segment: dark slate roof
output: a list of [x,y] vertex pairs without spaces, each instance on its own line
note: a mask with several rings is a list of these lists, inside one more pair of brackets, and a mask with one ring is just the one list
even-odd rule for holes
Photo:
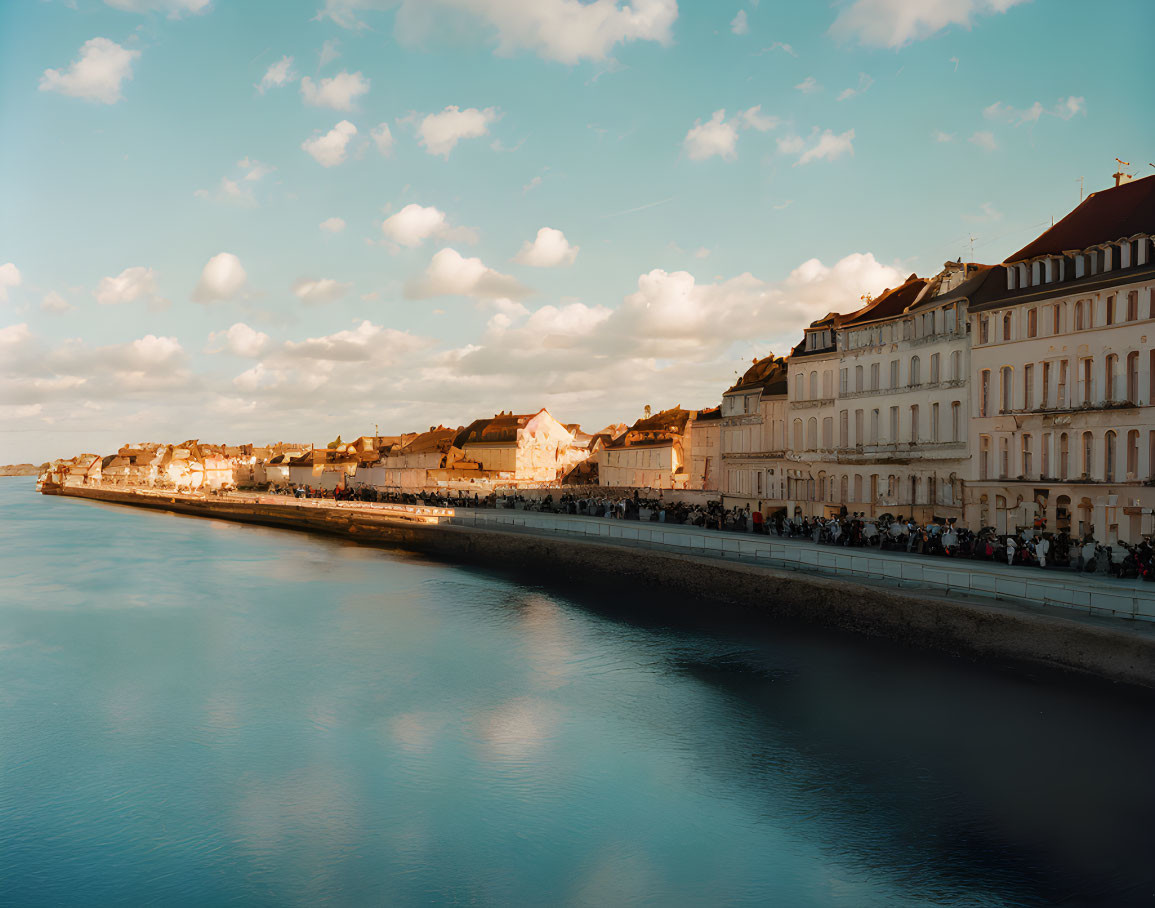
[[892,317],[902,314],[915,300],[927,283],[927,280],[912,273],[903,284],[893,289],[888,288],[865,307],[843,319],[837,327],[844,328]]
[[771,355],[760,360],[756,360],[737,382],[727,392],[731,392],[759,388],[766,394],[785,394],[787,390],[787,365],[782,358]]
[[699,422],[717,420],[721,418],[721,406],[713,406],[715,407],[699,410],[694,418],[694,422]]
[[1142,233],[1155,234],[1155,176],[1150,176],[1091,194],[1069,214],[1026,246],[1006,258],[1005,263],[1017,262],[1048,254],[1056,255],[1126,238]]
[[928,291],[909,308],[913,310],[942,305],[964,299],[969,300],[983,285],[993,266],[982,264],[967,264],[968,277],[957,287],[938,296],[932,296]]
[[1006,265],[994,266],[987,274],[981,286],[970,298],[969,311],[973,312],[986,310],[1005,305],[1013,305],[1044,301],[1071,294],[1092,292],[1155,278],[1155,262],[1146,265],[1114,270],[1071,280],[1007,290]]

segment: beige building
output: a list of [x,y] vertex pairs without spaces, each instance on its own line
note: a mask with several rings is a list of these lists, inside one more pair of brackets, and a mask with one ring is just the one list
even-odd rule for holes
[[485,474],[483,478],[516,483],[555,483],[590,455],[588,444],[575,444],[575,431],[556,420],[544,407],[536,413],[520,415],[501,413],[489,419],[476,420],[458,434],[456,446],[461,448],[463,464],[476,464],[476,469]]
[[1155,305],[1151,292],[1155,284],[1155,176],[1094,193],[1058,223],[995,268],[970,307],[973,385],[970,446],[976,461],[976,474],[966,501],[971,522],[1010,531],[1040,519],[1051,530],[1068,529],[1077,537],[1092,531],[1100,542],[1133,541],[1153,530],[1152,509],[1155,505]]
[[693,412],[675,407],[638,420],[626,431],[609,442],[599,454],[599,484],[604,487],[621,487],[663,489],[684,489],[689,487],[692,452],[691,439]]
[[723,478],[721,436],[721,406],[698,410],[690,422],[690,433],[694,443],[692,447],[689,482],[688,489],[721,492]]
[[721,452],[724,501],[727,506],[746,506],[769,513],[785,506],[788,391],[788,366],[785,360],[771,355],[755,362],[732,387],[724,393],[721,408]]

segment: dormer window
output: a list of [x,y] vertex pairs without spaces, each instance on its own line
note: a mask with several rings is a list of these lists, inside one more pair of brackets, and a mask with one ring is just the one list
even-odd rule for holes
[[1086,273],[1087,262],[1086,261],[1086,256],[1080,254],[1075,256],[1075,261],[1074,272],[1076,278],[1082,278]]
[[1006,273],[1007,290],[1016,290],[1016,269],[1012,266],[1005,269]]

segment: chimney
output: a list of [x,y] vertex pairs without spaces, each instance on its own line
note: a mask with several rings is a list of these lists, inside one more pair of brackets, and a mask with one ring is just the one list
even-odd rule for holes
[[1112,175],[1115,180],[1115,188],[1123,184],[1129,182],[1134,178],[1131,174],[1124,172],[1123,168],[1130,166],[1129,162],[1125,162],[1120,159],[1114,158],[1119,166],[1117,172]]

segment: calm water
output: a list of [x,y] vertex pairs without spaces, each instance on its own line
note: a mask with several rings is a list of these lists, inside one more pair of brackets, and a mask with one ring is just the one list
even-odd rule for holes
[[921,655],[852,638],[702,619],[701,608],[669,611],[639,589],[613,601],[307,536],[36,496],[29,480],[0,480],[0,860],[0,904],[536,904],[1015,905],[1150,904],[1155,890],[1155,706],[1117,688]]

